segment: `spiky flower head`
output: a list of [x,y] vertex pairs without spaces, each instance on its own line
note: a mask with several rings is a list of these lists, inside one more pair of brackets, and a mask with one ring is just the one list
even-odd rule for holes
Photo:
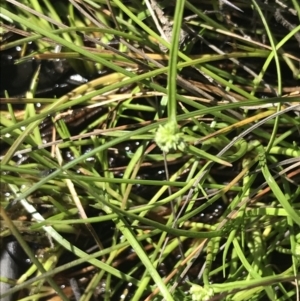
[[155,137],[155,141],[162,151],[166,152],[167,153],[171,151],[175,151],[178,149],[182,151],[184,151],[184,150],[186,146],[183,138],[181,132],[180,134],[179,129],[177,123],[172,121],[170,121],[164,125],[159,125],[159,127],[156,132]]
[[192,285],[189,292],[190,292],[193,301],[208,301],[212,296],[213,298],[214,292],[212,288],[201,287],[203,286],[201,286],[196,284],[192,284]]

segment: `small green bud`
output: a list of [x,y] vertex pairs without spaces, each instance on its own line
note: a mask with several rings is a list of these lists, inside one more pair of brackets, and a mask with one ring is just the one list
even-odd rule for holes
[[160,125],[156,132],[155,137],[155,141],[162,151],[166,152],[167,153],[173,150],[177,150],[178,149],[182,151],[184,151],[186,145],[181,133],[179,131],[178,126],[176,122],[169,122],[164,125],[164,126]]
[[211,288],[206,288],[199,285],[193,284],[192,285],[189,292],[190,292],[193,301],[206,301],[213,297],[214,293],[213,289]]

